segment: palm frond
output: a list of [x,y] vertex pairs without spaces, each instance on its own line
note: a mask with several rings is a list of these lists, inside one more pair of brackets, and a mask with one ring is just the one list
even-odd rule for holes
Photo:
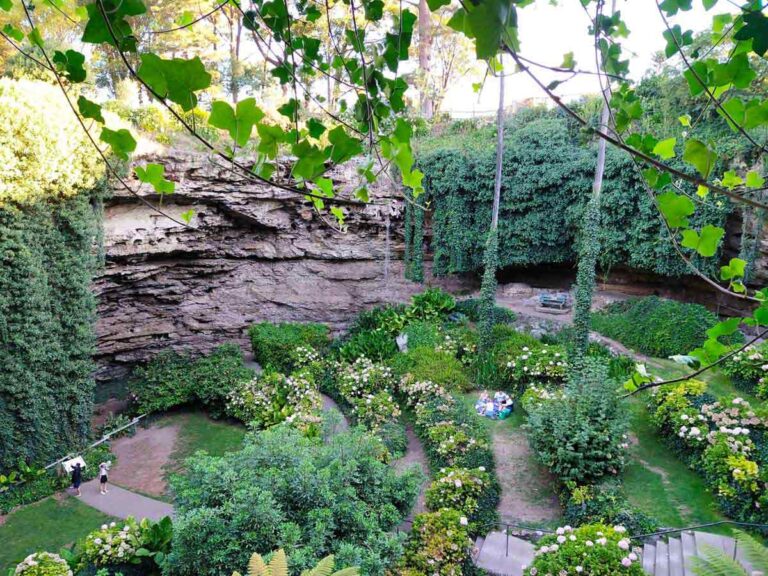
[[269,576],[269,570],[260,554],[254,553],[251,557],[249,562],[248,569],[248,576]]
[[270,576],[288,576],[288,567],[286,555],[283,549],[280,549],[275,552],[269,564]]
[[723,550],[707,545],[703,545],[699,548],[700,556],[692,558],[692,566],[694,573],[698,576],[748,576],[744,568],[737,562],[731,559]]
[[744,557],[748,560],[754,570],[768,574],[768,549],[764,546],[756,539],[747,533],[740,531],[736,531],[736,538],[739,548],[743,553]]

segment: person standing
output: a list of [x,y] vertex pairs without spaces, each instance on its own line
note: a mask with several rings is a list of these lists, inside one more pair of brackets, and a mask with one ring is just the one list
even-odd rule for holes
[[110,462],[102,462],[99,466],[99,474],[100,490],[100,494],[106,494],[108,491],[107,487],[108,479],[108,473],[110,466]]
[[82,467],[80,462],[76,462],[72,469],[71,475],[72,481],[72,486],[76,493],[76,496],[81,497],[81,491],[80,487],[82,482]]

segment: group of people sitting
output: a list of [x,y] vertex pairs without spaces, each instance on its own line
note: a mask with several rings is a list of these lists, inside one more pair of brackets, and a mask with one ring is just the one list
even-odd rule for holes
[[497,391],[491,399],[487,391],[483,391],[477,401],[475,405],[476,412],[480,415],[495,419],[505,419],[510,415],[513,409],[513,402],[509,395],[502,391]]

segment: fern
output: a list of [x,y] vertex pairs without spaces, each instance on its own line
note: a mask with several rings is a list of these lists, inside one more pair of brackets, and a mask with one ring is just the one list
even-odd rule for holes
[[692,566],[694,573],[698,576],[748,576],[747,573],[739,563],[733,560],[722,550],[706,545],[704,545],[699,548],[700,556],[692,558]]
[[[289,576],[287,559],[284,550],[281,549],[275,552],[269,564],[265,563],[261,555],[254,553],[251,557],[248,566],[247,576]],[[323,559],[312,569],[303,571],[301,576],[360,576],[359,569],[355,567],[349,568],[334,572],[334,557],[331,555]],[[239,572],[235,571],[232,576],[241,576]]]
[[741,531],[736,531],[736,537],[738,545],[744,556],[752,566],[752,570],[768,574],[768,548],[762,545],[758,540],[746,533]]

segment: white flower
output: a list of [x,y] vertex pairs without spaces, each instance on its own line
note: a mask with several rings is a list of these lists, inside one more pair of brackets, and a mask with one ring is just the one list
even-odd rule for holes
[[464,526],[468,525],[468,521],[467,517],[462,516],[460,519],[460,523],[463,527]]
[[557,537],[557,542],[561,544],[566,542],[566,537],[562,535]]

